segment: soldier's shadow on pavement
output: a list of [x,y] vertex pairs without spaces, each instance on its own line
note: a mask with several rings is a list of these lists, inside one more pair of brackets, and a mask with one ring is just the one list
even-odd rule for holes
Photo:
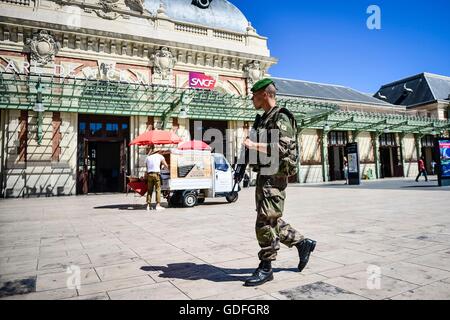
[[[146,271],[158,271],[162,272],[158,276],[161,278],[180,279],[187,280],[200,280],[202,279],[214,282],[220,282],[239,281],[243,282],[254,272],[255,268],[243,268],[237,269],[216,267],[216,266],[206,264],[184,263],[173,263],[166,266],[145,266],[141,267],[141,270]],[[285,271],[298,272],[298,268],[273,268],[274,273]]]

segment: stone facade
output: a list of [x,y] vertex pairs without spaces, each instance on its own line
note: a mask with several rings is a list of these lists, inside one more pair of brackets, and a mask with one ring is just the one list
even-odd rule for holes
[[[0,2],[2,21],[0,25],[0,72],[34,73],[94,79],[127,80],[149,84],[158,84],[189,88],[189,71],[200,72],[216,78],[216,91],[238,95],[247,95],[248,85],[259,79],[276,60],[271,57],[267,45],[267,39],[257,34],[254,28],[249,25],[246,33],[216,29],[205,26],[171,20],[162,5],[156,12],[150,12],[138,1],[54,1],[42,0],[34,6],[30,3]],[[37,145],[37,113],[28,110],[26,148],[26,159],[19,159],[19,125],[20,110],[2,110],[2,190],[7,197],[70,195],[76,194],[77,164],[78,124],[77,113],[61,113],[60,142],[60,156],[58,160],[52,159],[53,143],[52,112],[44,112],[42,126],[42,143]],[[132,146],[129,152],[130,174],[141,176],[144,172],[145,149]],[[130,140],[149,129],[147,116],[131,116],[129,120],[130,126]],[[185,140],[189,139],[190,119],[176,119],[177,127],[172,127],[175,118],[169,118],[166,129],[172,129]],[[228,121],[227,128],[236,130],[235,136],[228,147],[234,155],[242,138],[242,121]],[[160,126],[163,119],[153,117],[153,128]]]
[[[34,3],[27,1],[0,1],[0,72],[25,74],[34,73],[99,80],[130,81],[135,83],[164,85],[185,88],[189,88],[189,72],[200,72],[216,80],[216,89],[219,93],[247,96],[254,82],[268,75],[268,70],[277,60],[270,55],[266,38],[259,35],[250,23],[244,34],[170,19],[163,5],[155,12],[148,11],[142,1],[102,0],[71,1],[61,0],[56,1],[42,0]],[[37,113],[31,110],[25,112],[0,108],[1,132],[1,191],[5,197],[76,195],[79,166],[77,161],[80,150],[78,112],[44,112],[42,120],[42,143],[38,144]],[[298,137],[301,148],[300,183],[328,181],[329,169],[322,144],[322,130],[304,129]],[[361,132],[355,139],[359,144],[363,178],[370,171],[375,172],[374,139],[369,132]],[[245,121],[228,120],[225,127],[233,133],[227,147],[230,161],[239,154],[242,141],[253,123]],[[161,127],[164,119],[140,115],[129,117],[129,141],[149,129]],[[415,137],[408,134],[404,139],[404,171],[406,176],[416,176],[417,147]],[[131,146],[128,155],[129,174],[141,176],[145,173],[145,153],[143,148]],[[174,130],[184,140],[189,140],[192,119],[182,119],[172,114],[168,119],[166,129]],[[343,110],[378,112],[393,112],[397,107],[390,108],[340,101],[326,101],[338,105]],[[437,110],[435,116],[441,119],[446,107],[437,105],[431,108]],[[348,132],[349,138],[353,139],[352,133]]]

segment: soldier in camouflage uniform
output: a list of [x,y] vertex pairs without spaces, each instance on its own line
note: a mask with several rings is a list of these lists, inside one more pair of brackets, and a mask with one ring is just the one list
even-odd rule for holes
[[273,142],[269,133],[266,142],[256,142],[247,137],[244,143],[245,147],[258,154],[273,155],[277,156],[279,161],[277,167],[264,171],[264,166],[259,163],[253,169],[258,172],[255,195],[257,216],[255,229],[257,240],[261,248],[258,255],[261,262],[251,277],[246,280],[244,286],[257,286],[273,279],[271,263],[276,257],[280,242],[289,247],[295,246],[298,250],[300,261],[298,267],[300,273],[308,262],[310,254],[315,248],[316,242],[310,239],[306,239],[296,230],[287,223],[281,219],[283,213],[286,194],[285,190],[288,183],[288,171],[283,167],[289,150],[293,145],[298,151],[296,136],[296,123],[291,113],[276,106],[276,88],[272,79],[264,79],[256,82],[252,89],[253,95],[252,100],[256,110],[263,109],[264,113],[256,127],[257,135],[263,131],[277,130],[278,140]]

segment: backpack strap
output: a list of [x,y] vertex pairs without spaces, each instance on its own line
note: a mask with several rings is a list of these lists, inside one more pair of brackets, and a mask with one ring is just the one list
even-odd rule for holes
[[286,108],[285,107],[281,107],[277,112],[277,114],[283,114],[287,115],[290,120],[292,125],[293,125],[294,130],[297,131],[297,122],[293,113]]

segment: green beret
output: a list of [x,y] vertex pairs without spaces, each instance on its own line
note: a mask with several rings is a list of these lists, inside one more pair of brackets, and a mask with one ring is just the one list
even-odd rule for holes
[[251,89],[252,92],[256,92],[267,87],[268,85],[273,84],[274,84],[274,81],[272,79],[268,78],[264,78],[256,82]]

